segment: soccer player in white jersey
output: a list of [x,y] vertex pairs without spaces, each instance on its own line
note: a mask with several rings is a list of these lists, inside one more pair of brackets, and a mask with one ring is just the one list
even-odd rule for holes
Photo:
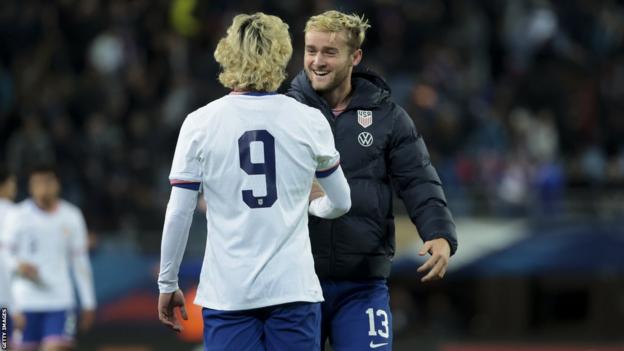
[[23,327],[21,340],[15,340],[17,350],[35,350],[41,345],[44,351],[69,350],[73,348],[76,320],[74,312],[76,304],[70,276],[70,270],[74,275],[82,308],[81,327],[86,330],[93,322],[96,303],[90,263],[88,256],[86,225],[81,211],[73,205],[59,198],[60,184],[55,169],[49,166],[41,166],[32,170],[29,176],[29,187],[31,198],[19,203],[6,219],[4,228],[9,248],[7,257],[9,269],[13,272],[12,289],[15,306],[22,313],[16,319],[15,328]]
[[4,337],[7,339],[1,340],[3,347],[6,341],[7,345],[12,340],[8,340],[11,334],[10,314],[12,310],[10,287],[10,273],[7,268],[7,262],[4,261],[7,254],[7,247],[3,229],[4,219],[14,206],[13,202],[16,196],[17,190],[17,185],[15,176],[9,172],[6,168],[0,165],[0,308],[5,309],[7,326]]
[[[276,17],[258,13],[252,15],[237,15],[216,48],[215,57],[222,68],[219,80],[231,93],[191,113],[182,124],[170,175],[172,190],[164,223],[159,281],[159,319],[175,331],[181,328],[174,310],[179,307],[183,318],[187,319],[182,292],[178,286],[178,271],[185,248],[198,191],[202,190],[207,206],[207,245],[195,303],[203,307],[205,350],[320,350],[320,302],[324,299],[315,273],[307,227],[308,211],[320,217],[335,218],[347,212],[351,205],[349,188],[340,166],[329,124],[320,112],[275,92],[285,78],[285,69],[292,52],[288,26]],[[327,195],[308,203],[310,188],[315,174]]]

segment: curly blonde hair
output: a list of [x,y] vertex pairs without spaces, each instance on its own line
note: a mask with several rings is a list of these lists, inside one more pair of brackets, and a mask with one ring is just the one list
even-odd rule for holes
[[307,22],[304,32],[317,31],[335,33],[343,32],[344,31],[347,37],[347,43],[353,51],[359,49],[364,41],[366,30],[371,27],[365,18],[356,14],[348,15],[339,11],[331,10],[312,17]]
[[259,12],[250,15],[246,14],[240,14],[234,17],[233,21],[226,34],[219,42],[214,53],[214,57],[223,70],[219,75],[219,80],[225,87],[236,90],[244,90],[273,92],[277,90],[286,77],[286,67],[292,55],[292,46],[287,24],[278,17]]

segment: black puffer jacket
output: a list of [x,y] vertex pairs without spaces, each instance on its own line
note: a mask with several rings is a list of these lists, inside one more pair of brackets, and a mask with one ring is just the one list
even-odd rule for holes
[[[392,187],[404,202],[412,220],[424,241],[436,238],[446,238],[450,244],[452,253],[456,251],[457,245],[454,221],[448,208],[442,186],[436,171],[430,162],[428,151],[422,138],[417,132],[411,119],[401,107],[389,100],[390,89],[384,80],[369,70],[359,69],[352,74],[353,94],[348,108],[336,118],[327,104],[312,88],[307,77],[303,71],[294,78],[288,94],[301,102],[318,109],[326,116],[333,130],[336,146],[341,155],[341,165],[351,188],[352,207],[349,213],[335,220],[326,220],[311,216],[309,226],[316,271],[320,278],[347,279],[386,278],[390,274],[391,262],[395,252],[395,234],[392,207]],[[372,123],[367,126],[367,116],[372,116]]]

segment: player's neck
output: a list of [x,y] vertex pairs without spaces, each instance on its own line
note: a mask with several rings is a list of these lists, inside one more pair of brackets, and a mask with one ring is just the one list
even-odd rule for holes
[[321,95],[328,104],[331,109],[336,110],[344,110],[348,107],[351,97],[352,88],[350,76],[345,81],[333,90],[321,93]]
[[57,209],[58,205],[58,199],[55,199],[51,200],[34,200],[34,202],[38,208],[45,212],[51,213],[53,212]]

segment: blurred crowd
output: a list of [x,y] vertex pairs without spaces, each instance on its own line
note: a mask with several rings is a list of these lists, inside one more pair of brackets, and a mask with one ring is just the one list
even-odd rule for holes
[[524,214],[531,211],[556,212],[567,192],[579,190],[594,191],[624,185],[624,118],[618,116],[624,109],[624,3],[616,0],[424,0],[310,1],[248,0],[213,1],[189,0],[8,0],[0,3],[0,157],[22,178],[21,197],[25,196],[24,176],[30,166],[41,161],[54,161],[60,170],[65,197],[83,208],[90,226],[99,231],[127,229],[159,230],[169,190],[167,177],[178,130],[187,113],[228,92],[217,83],[218,68],[213,57],[214,47],[235,13],[262,11],[280,16],[289,23],[295,51],[288,71],[291,78],[301,69],[303,30],[307,17],[332,8],[366,15],[372,25],[364,45],[364,64],[383,74],[393,89],[394,100],[405,107],[424,136],[457,215],[481,213]]

